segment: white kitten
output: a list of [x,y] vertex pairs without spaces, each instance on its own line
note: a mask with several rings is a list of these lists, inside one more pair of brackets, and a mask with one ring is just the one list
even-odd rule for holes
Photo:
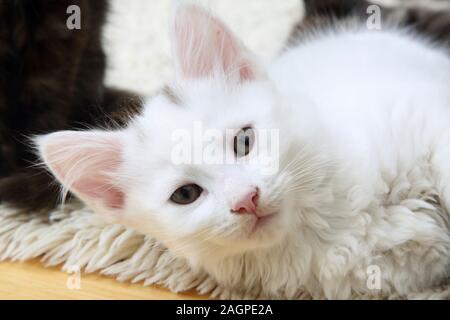
[[[109,221],[120,223],[158,238],[177,256],[185,257],[194,268],[203,268],[225,287],[238,290],[260,289],[270,297],[295,298],[304,290],[315,297],[348,298],[352,293],[380,296],[394,293],[404,296],[442,284],[449,276],[450,252],[450,59],[443,51],[399,30],[368,31],[364,26],[353,26],[319,34],[278,57],[271,65],[264,67],[220,21],[196,5],[183,5],[175,10],[172,36],[177,75],[169,89],[147,102],[142,113],[133,120],[126,129],[115,131],[60,132],[40,137],[37,141],[42,158],[61,183]],[[206,160],[204,156],[207,148],[214,150]],[[189,143],[190,150],[182,150]]]

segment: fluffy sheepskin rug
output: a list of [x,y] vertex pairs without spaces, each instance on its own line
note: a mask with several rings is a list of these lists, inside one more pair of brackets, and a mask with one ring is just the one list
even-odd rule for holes
[[[83,269],[88,273],[97,272],[114,277],[120,281],[139,282],[146,286],[156,284],[164,286],[175,292],[195,289],[198,293],[226,299],[243,298],[271,298],[260,296],[258,288],[253,288],[249,291],[244,288],[239,292],[232,292],[220,287],[207,275],[192,272],[183,260],[173,258],[169,252],[156,240],[148,236],[142,235],[118,225],[107,225],[88,209],[79,204],[71,204],[47,214],[34,214],[18,212],[12,209],[0,206],[0,260],[24,261],[29,259],[40,258],[44,264],[49,266],[62,265],[62,270],[71,270],[75,266]],[[106,51],[109,58],[107,81],[109,85],[134,90],[143,94],[150,95],[161,87],[172,74],[168,30],[170,0],[160,0],[156,1],[140,0],[127,1],[119,0],[112,0],[112,7],[104,37]],[[302,18],[302,5],[300,0],[208,0],[201,1],[221,16],[232,29],[242,36],[247,45],[266,59],[270,59],[275,53],[281,49],[293,25]],[[439,298],[446,293],[440,292],[429,292],[412,298]],[[403,0],[378,0],[392,4]],[[306,294],[297,298],[309,298]]]

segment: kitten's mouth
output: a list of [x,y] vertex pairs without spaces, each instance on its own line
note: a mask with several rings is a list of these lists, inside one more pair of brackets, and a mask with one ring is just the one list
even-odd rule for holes
[[278,214],[278,212],[273,212],[275,213],[266,214],[263,216],[256,216],[255,222],[254,223],[251,229],[250,234],[251,235],[256,234],[254,233],[258,232],[263,229],[268,225],[271,224],[274,219]]

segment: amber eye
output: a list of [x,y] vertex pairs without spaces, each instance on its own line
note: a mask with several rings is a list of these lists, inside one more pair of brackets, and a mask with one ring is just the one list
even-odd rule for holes
[[181,205],[185,205],[190,204],[194,202],[199,198],[203,191],[203,189],[199,186],[195,184],[188,184],[190,185],[186,185],[179,188],[171,195],[170,200],[175,203]]
[[235,154],[238,158],[247,156],[251,151],[254,145],[255,139],[255,133],[254,129],[250,127],[246,127],[246,128],[241,129],[237,134],[234,139],[234,152]]

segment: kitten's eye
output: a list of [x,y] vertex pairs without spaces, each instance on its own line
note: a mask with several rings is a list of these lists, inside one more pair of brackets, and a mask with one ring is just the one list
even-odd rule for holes
[[185,205],[190,204],[194,202],[199,198],[203,191],[203,189],[199,186],[195,184],[188,184],[190,185],[186,185],[179,188],[174,192],[170,198],[171,201],[177,204],[181,205]]
[[235,137],[234,140],[234,151],[236,156],[239,157],[243,157],[248,155],[252,149],[255,141],[255,134],[254,129],[250,127],[246,127],[246,128],[241,129]]

